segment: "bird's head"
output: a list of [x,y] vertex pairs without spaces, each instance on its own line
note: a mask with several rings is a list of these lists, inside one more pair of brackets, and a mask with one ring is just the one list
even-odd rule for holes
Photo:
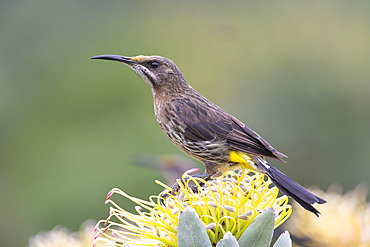
[[164,57],[158,56],[141,56],[129,57],[117,55],[102,55],[98,56],[91,57],[91,59],[100,59],[116,61],[121,62],[129,67],[135,71],[148,85],[151,89],[154,94],[160,91],[178,91],[185,87],[188,87],[188,85],[180,71],[174,63],[169,59]]

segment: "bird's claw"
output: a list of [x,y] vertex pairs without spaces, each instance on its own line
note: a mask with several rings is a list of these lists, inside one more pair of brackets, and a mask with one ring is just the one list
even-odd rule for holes
[[[195,184],[193,181],[189,181],[190,177],[182,177],[181,179],[177,179],[176,183],[173,185],[170,191],[166,191],[166,192],[162,194],[162,201],[172,195],[173,196],[178,195],[180,191],[181,187],[179,184],[181,183],[183,187],[190,188],[194,193],[198,193],[199,191],[199,187],[200,186],[203,187],[205,183],[203,181],[199,180],[197,180],[197,183],[200,185]],[[199,173],[201,174],[196,174],[191,176],[191,177],[196,178],[201,178],[205,180],[206,181],[210,179],[211,177],[212,176],[206,173]]]

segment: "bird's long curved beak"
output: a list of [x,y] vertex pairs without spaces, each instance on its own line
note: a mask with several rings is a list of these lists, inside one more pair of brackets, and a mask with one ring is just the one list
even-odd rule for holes
[[134,58],[130,57],[123,56],[117,55],[100,55],[96,56],[90,57],[90,59],[96,59],[109,60],[122,62],[128,64],[138,63],[139,62],[132,59]]

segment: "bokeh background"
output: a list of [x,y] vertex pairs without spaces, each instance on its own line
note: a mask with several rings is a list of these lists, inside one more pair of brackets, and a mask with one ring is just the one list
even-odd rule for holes
[[[26,246],[31,235],[61,225],[75,231],[85,219],[101,219],[107,217],[108,207],[104,203],[106,194],[112,187],[118,187],[133,195],[145,199],[162,189],[153,180],[164,179],[159,171],[136,164],[136,154],[165,155],[169,154],[182,155],[166,138],[155,121],[150,90],[134,72],[118,63],[88,60],[92,55],[117,54],[130,56],[155,54],[169,57],[178,65],[190,84],[209,99],[237,117],[260,134],[279,150],[289,156],[287,164],[271,162],[306,187],[314,186],[324,189],[334,183],[340,184],[344,190],[352,189],[359,183],[369,184],[370,122],[370,1],[364,1],[180,1],[77,1],[13,0],[0,2],[0,219],[0,246]],[[194,166],[203,167],[195,161]]]

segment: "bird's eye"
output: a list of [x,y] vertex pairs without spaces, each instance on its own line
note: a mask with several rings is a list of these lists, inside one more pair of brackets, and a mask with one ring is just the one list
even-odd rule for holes
[[150,62],[151,69],[152,68],[157,68],[159,65],[159,63],[155,61],[154,61]]

